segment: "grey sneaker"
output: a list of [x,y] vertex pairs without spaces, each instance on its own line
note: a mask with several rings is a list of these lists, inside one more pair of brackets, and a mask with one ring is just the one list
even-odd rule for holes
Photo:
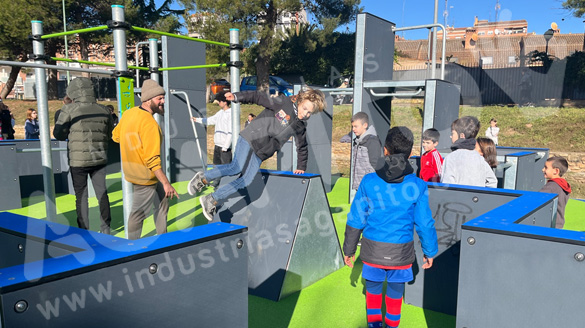
[[200,192],[206,185],[204,182],[204,176],[203,172],[197,172],[193,178],[190,181],[188,185],[188,193],[193,196]]
[[207,220],[211,222],[213,219],[214,215],[216,212],[216,208],[217,202],[210,193],[209,195],[201,196],[199,199],[203,212],[204,215]]

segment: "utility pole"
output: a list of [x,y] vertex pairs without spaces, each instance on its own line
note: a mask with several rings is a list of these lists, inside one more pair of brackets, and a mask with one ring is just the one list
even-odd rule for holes
[[[445,7],[443,15],[444,17],[444,26],[447,27],[448,17],[449,13],[448,12],[448,0],[445,0]],[[444,31],[443,32],[444,34]]]

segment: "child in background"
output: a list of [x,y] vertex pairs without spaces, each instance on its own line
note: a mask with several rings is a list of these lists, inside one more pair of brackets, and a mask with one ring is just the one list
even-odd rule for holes
[[283,96],[271,97],[265,92],[258,91],[238,92],[233,94],[229,92],[225,94],[226,100],[234,102],[251,103],[266,107],[257,117],[252,120],[249,126],[241,131],[236,146],[233,160],[230,164],[218,165],[212,169],[204,172],[197,172],[188,185],[188,194],[193,195],[198,193],[212,181],[227,176],[240,175],[238,178],[218,188],[212,193],[199,198],[203,211],[204,216],[211,222],[216,211],[216,207],[221,205],[229,196],[246,187],[251,183],[259,170],[262,162],[271,157],[294,135],[297,147],[297,167],[294,173],[301,174],[305,172],[308,158],[308,145],[306,139],[306,131],[307,121],[312,115],[323,111],[326,106],[325,97],[322,91],[309,89],[301,92],[295,98]]
[[353,191],[357,190],[360,183],[364,175],[374,172],[378,161],[382,154],[382,148],[380,140],[377,135],[375,128],[369,125],[369,116],[364,112],[357,112],[351,119],[352,130],[356,137],[353,141],[352,152],[353,171],[352,174],[353,181],[352,188]]
[[192,120],[197,123],[208,125],[215,125],[214,136],[214,144],[213,165],[228,164],[232,161],[232,119],[231,102],[226,99],[224,91],[221,91],[216,94],[215,99],[218,103],[220,110],[213,116],[206,118],[200,118],[192,117]]
[[456,184],[483,187],[497,187],[497,180],[492,169],[481,155],[475,151],[476,140],[475,139],[480,128],[480,122],[476,117],[470,116],[464,116],[454,121],[451,126],[451,139],[453,143],[451,147],[453,152],[446,156],[443,163],[443,169],[441,175],[441,183]]
[[245,122],[244,128],[246,128],[256,116],[252,113],[249,113],[247,120]]
[[440,135],[439,131],[433,128],[423,131],[422,142],[424,153],[421,157],[420,165],[421,165],[419,176],[423,181],[438,182],[440,181],[440,173],[442,169],[443,159],[440,154],[436,149],[439,141]]
[[489,126],[485,133],[486,137],[492,140],[496,146],[498,145],[498,141],[499,127],[497,127],[497,121],[495,118],[491,118],[490,123],[490,128]]
[[406,282],[413,281],[412,264],[415,260],[414,241],[413,235],[415,227],[424,253],[422,268],[427,269],[433,265],[433,258],[438,252],[437,236],[429,204],[427,184],[415,176],[414,171],[408,161],[414,141],[412,132],[407,127],[395,127],[389,130],[385,140],[384,153],[384,165],[373,173],[367,174],[362,180],[348,214],[343,248],[345,264],[353,268],[358,241],[363,233],[360,257],[363,263],[362,275],[365,280],[367,317],[368,327],[384,327],[381,309],[383,301],[383,282],[387,281],[386,298],[386,314],[384,320],[387,327],[398,327],[400,322],[402,299]]
[[539,191],[542,192],[553,193],[558,195],[557,213],[555,228],[562,229],[564,226],[565,220],[564,216],[565,208],[571,192],[571,188],[568,182],[562,177],[568,171],[568,163],[565,158],[558,156],[554,156],[547,160],[543,169],[544,177],[548,180],[544,187]]
[[39,127],[37,118],[38,116],[36,110],[30,107],[27,111],[27,118],[25,122],[25,139],[39,139]]
[[476,145],[475,150],[482,156],[483,156],[486,161],[491,168],[495,168],[498,164],[497,159],[497,152],[495,144],[493,140],[488,138],[480,137],[476,139]]

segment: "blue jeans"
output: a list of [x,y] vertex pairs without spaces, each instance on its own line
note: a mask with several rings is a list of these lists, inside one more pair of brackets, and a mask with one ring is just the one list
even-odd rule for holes
[[[240,136],[237,142],[233,160],[230,164],[217,165],[212,169],[204,172],[205,180],[210,181],[215,180],[225,176],[230,176],[242,173],[240,177],[233,181],[216,189],[212,196],[218,202],[225,200],[231,195],[237,192],[237,190],[244,188],[252,182],[258,171],[262,162],[260,159],[254,152],[247,140]],[[249,157],[249,161],[247,162],[248,157]]]

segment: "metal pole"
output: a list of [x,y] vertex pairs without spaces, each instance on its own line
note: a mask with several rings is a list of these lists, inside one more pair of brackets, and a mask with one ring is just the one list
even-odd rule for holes
[[[63,31],[66,32],[67,32],[66,23],[66,15],[65,4],[65,0],[62,0],[63,18]],[[65,50],[65,58],[69,59],[68,54],[68,41],[67,36],[66,34],[64,38]],[[67,86],[69,84],[70,80],[70,73],[68,70],[66,73]],[[66,66],[69,67],[69,63],[67,63]]]
[[218,45],[222,46],[229,47],[229,44],[220,42],[213,41],[202,39],[194,38],[177,34],[167,33],[169,32],[163,32],[155,30],[131,26],[130,28],[131,30],[143,32],[150,33],[163,36],[167,36],[182,39],[205,43],[210,44]]
[[110,77],[113,73],[112,71],[102,70],[91,69],[72,67],[66,67],[54,65],[31,63],[24,62],[2,61],[0,59],[0,65],[14,66],[27,67],[47,69],[51,69],[65,71],[72,71],[85,72],[93,74],[110,75]]
[[[46,74],[44,68],[35,68],[35,79],[38,117],[39,121],[39,132],[41,151],[41,156],[43,172],[43,182],[45,199],[46,215],[48,221],[56,222],[55,186],[52,166],[51,139],[50,134],[47,87]],[[44,56],[44,42],[33,40],[33,55]],[[42,21],[32,21],[32,35],[43,35]],[[34,63],[43,64],[43,59],[36,59]]]
[[179,70],[192,69],[209,68],[213,68],[227,66],[227,64],[223,63],[221,64],[206,64],[202,65],[186,66],[168,67],[164,68],[160,68],[159,71],[168,71]]
[[[149,45],[149,58],[150,68],[159,68],[158,47],[158,39],[154,38],[148,39]],[[150,78],[160,84],[160,73],[157,73],[156,70],[152,70],[150,74]],[[154,117],[160,127],[163,125],[163,118],[160,114],[155,114]],[[165,150],[167,150],[169,145],[165,145]],[[167,132],[169,131],[165,131],[165,133]]]
[[[135,62],[136,66],[139,66],[139,46],[142,45],[148,44],[149,42],[142,41],[135,44]],[[139,69],[136,69],[136,73],[135,80],[136,86],[140,85],[140,74]]]
[[[236,149],[235,148],[239,135],[240,131],[240,103],[231,102],[232,118],[232,154],[235,154]],[[230,68],[230,76],[231,92],[240,92],[240,70],[238,67],[232,66]],[[231,28],[229,34],[230,44],[239,44],[239,29]],[[237,49],[230,49],[230,60],[232,63],[240,61],[240,51]]]
[[[127,71],[127,64],[126,57],[127,59],[126,40],[126,31],[121,28],[117,29],[113,29],[113,34],[114,48],[116,71]],[[128,218],[132,208],[133,194],[133,187],[131,183],[126,180],[122,170],[122,181],[123,203],[124,225],[125,235],[128,239]],[[112,5],[112,20],[121,22],[125,21],[124,6],[120,5]],[[119,87],[119,83],[117,83],[117,91],[119,107],[120,111],[119,115],[122,115],[121,108],[122,110],[121,101],[121,91]]]
[[[56,61],[60,61],[78,63],[82,63],[92,65],[100,66],[115,67],[115,64],[100,62],[81,60],[77,60],[65,58],[52,57],[50,58]],[[127,67],[131,69],[142,70],[147,70],[149,69],[145,67],[129,66]]]
[[[432,63],[431,78],[435,80],[436,74],[436,55],[437,49],[436,51],[437,41],[437,28],[435,27],[433,28],[432,45],[432,56],[431,65]],[[438,0],[435,0],[434,15],[434,24],[438,24]],[[447,38],[446,37],[444,29],[443,32],[443,39]]]

